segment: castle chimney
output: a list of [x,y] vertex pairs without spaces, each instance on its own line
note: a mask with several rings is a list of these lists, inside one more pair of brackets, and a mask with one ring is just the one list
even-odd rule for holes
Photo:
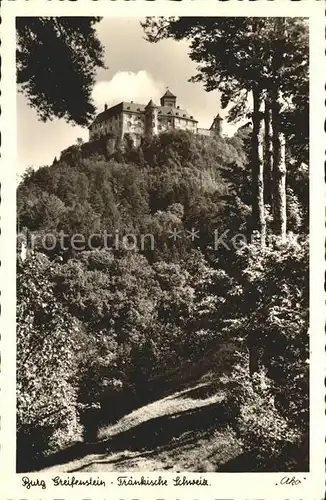
[[108,107],[106,103],[105,102],[104,108],[105,112],[108,108]]

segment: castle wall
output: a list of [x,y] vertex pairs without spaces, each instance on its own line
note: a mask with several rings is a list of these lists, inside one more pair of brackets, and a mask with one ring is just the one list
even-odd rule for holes
[[185,130],[187,130],[195,134],[197,131],[197,122],[194,121],[181,118],[175,118],[176,124],[175,128]]
[[[141,137],[145,136],[145,117],[143,113],[132,113],[124,112],[119,115],[111,117],[104,121],[98,124],[93,124],[90,130],[90,139],[111,133],[120,137],[127,133],[134,137],[138,145],[141,141]],[[197,122],[180,117],[170,116],[162,116],[158,115],[157,124],[157,130],[153,130],[153,135],[174,129],[188,130],[196,134],[197,132]],[[153,117],[148,117],[149,122],[152,122]],[[205,135],[210,135],[209,133]]]
[[197,134],[199,135],[208,136],[213,136],[214,134],[211,130],[202,128],[198,128],[197,130]]
[[91,128],[90,133],[90,138],[92,139],[97,136],[105,135],[109,133],[113,133],[114,135],[121,136],[123,128],[123,123],[121,114],[120,114],[110,117],[106,120],[99,123],[94,123]]
[[187,111],[175,106],[175,97],[170,97],[166,96],[160,100],[166,105],[157,107],[153,103],[145,108],[143,104],[123,102],[109,109],[105,108],[104,112],[100,113],[89,129],[90,136],[90,140],[94,140],[98,137],[104,136],[111,134],[122,139],[125,134],[129,134],[132,138],[136,146],[140,144],[144,136],[156,135],[166,131],[176,129],[189,131],[195,134],[211,137],[217,135],[221,135],[222,120],[218,115],[214,120],[210,129],[198,128],[198,122],[189,115]]
[[173,129],[174,127],[174,119],[171,117],[165,117],[159,116],[158,121],[158,133],[160,133],[168,131]]
[[141,114],[123,112],[122,117],[122,130],[123,134],[126,133],[143,134],[144,132],[144,116]]
[[186,130],[196,133],[197,129],[197,123],[194,121],[181,118],[173,116],[170,117],[166,116],[158,116],[158,133],[168,131],[173,129],[177,129]]

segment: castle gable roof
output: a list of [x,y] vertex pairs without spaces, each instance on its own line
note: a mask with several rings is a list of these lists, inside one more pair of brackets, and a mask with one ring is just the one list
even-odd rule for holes
[[191,118],[191,116],[186,110],[174,107],[168,106],[158,106],[158,117],[162,116],[165,117],[172,117],[181,118],[193,121],[194,122],[199,122],[193,118]]
[[143,104],[136,103],[132,102],[123,102],[122,105],[122,110],[120,110],[126,112],[130,112],[137,113],[144,112],[146,106]]
[[130,112],[135,113],[144,112],[145,108],[145,105],[137,103],[131,102],[124,102],[124,101],[98,114],[93,123],[100,123],[106,120],[123,112]]
[[168,89],[167,89],[163,96],[162,97],[162,98],[167,97],[171,97],[176,98],[176,96]]
[[154,103],[152,99],[150,99],[150,100],[146,106],[145,109],[152,108],[156,108],[156,105]]

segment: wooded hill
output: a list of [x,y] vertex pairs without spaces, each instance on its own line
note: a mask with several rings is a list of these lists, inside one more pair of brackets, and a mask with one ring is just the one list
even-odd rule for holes
[[[140,405],[180,388],[185,383],[213,370],[215,383],[223,384],[223,425],[231,426],[246,452],[254,456],[259,470],[268,470],[272,467],[307,468],[301,443],[307,446],[308,404],[308,246],[306,240],[308,217],[308,172],[293,159],[288,160],[287,193],[287,240],[273,234],[273,214],[267,221],[268,244],[262,248],[260,237],[251,241],[252,225],[251,129],[239,131],[233,138],[201,138],[183,131],[164,133],[135,148],[128,141],[110,148],[106,140],[98,144],[73,146],[50,166],[27,172],[18,188],[18,208],[20,228],[24,235],[39,235],[36,248],[23,262],[18,261],[17,306],[18,327],[17,336],[18,443],[24,453],[19,456],[19,470],[36,467],[48,455],[80,439],[93,441],[100,437],[99,429]],[[59,239],[60,233],[89,235],[96,232],[100,246],[104,230],[121,234],[153,234],[155,248],[85,250],[61,249],[59,243],[52,251],[45,251],[41,238],[47,233]],[[214,247],[214,232],[217,228],[219,236],[227,229],[231,238],[240,233],[248,239],[247,244]],[[222,346],[227,346],[227,356],[216,357]],[[193,228],[199,231],[194,241],[187,237]],[[182,235],[174,241],[170,232],[175,229]]]

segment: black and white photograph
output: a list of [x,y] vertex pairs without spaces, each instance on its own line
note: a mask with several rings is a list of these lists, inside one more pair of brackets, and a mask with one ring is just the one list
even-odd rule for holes
[[[56,154],[47,165],[33,163],[23,171],[17,192],[18,215],[21,249],[17,277],[17,468],[23,471],[50,467],[67,472],[149,471],[232,472],[308,471],[309,375],[309,242],[309,93],[308,24],[304,18],[160,18],[103,20],[76,18],[17,18],[17,65],[22,121],[36,111],[42,120],[62,118],[88,130],[62,151],[56,150],[62,121],[41,128],[46,138],[53,134],[52,149]],[[33,125],[22,140],[22,157],[49,158],[48,141],[38,136],[39,147],[29,152]]]
[[311,165],[311,25],[308,17],[291,15],[221,15],[175,15],[85,16],[75,2],[75,15],[16,15],[15,22],[16,111],[17,127],[16,216],[15,469],[27,494],[41,495],[48,486],[43,476],[56,486],[104,486],[107,473],[115,473],[117,486],[164,486],[168,472],[175,487],[201,486],[202,492],[226,473],[279,473],[272,486],[287,487],[278,494],[297,494],[312,469],[311,418],[312,384],[311,345],[322,332],[315,331],[311,313],[312,289],[321,297],[324,290],[312,285],[312,242],[310,226],[314,199],[311,189],[312,169],[322,169],[322,160]]

